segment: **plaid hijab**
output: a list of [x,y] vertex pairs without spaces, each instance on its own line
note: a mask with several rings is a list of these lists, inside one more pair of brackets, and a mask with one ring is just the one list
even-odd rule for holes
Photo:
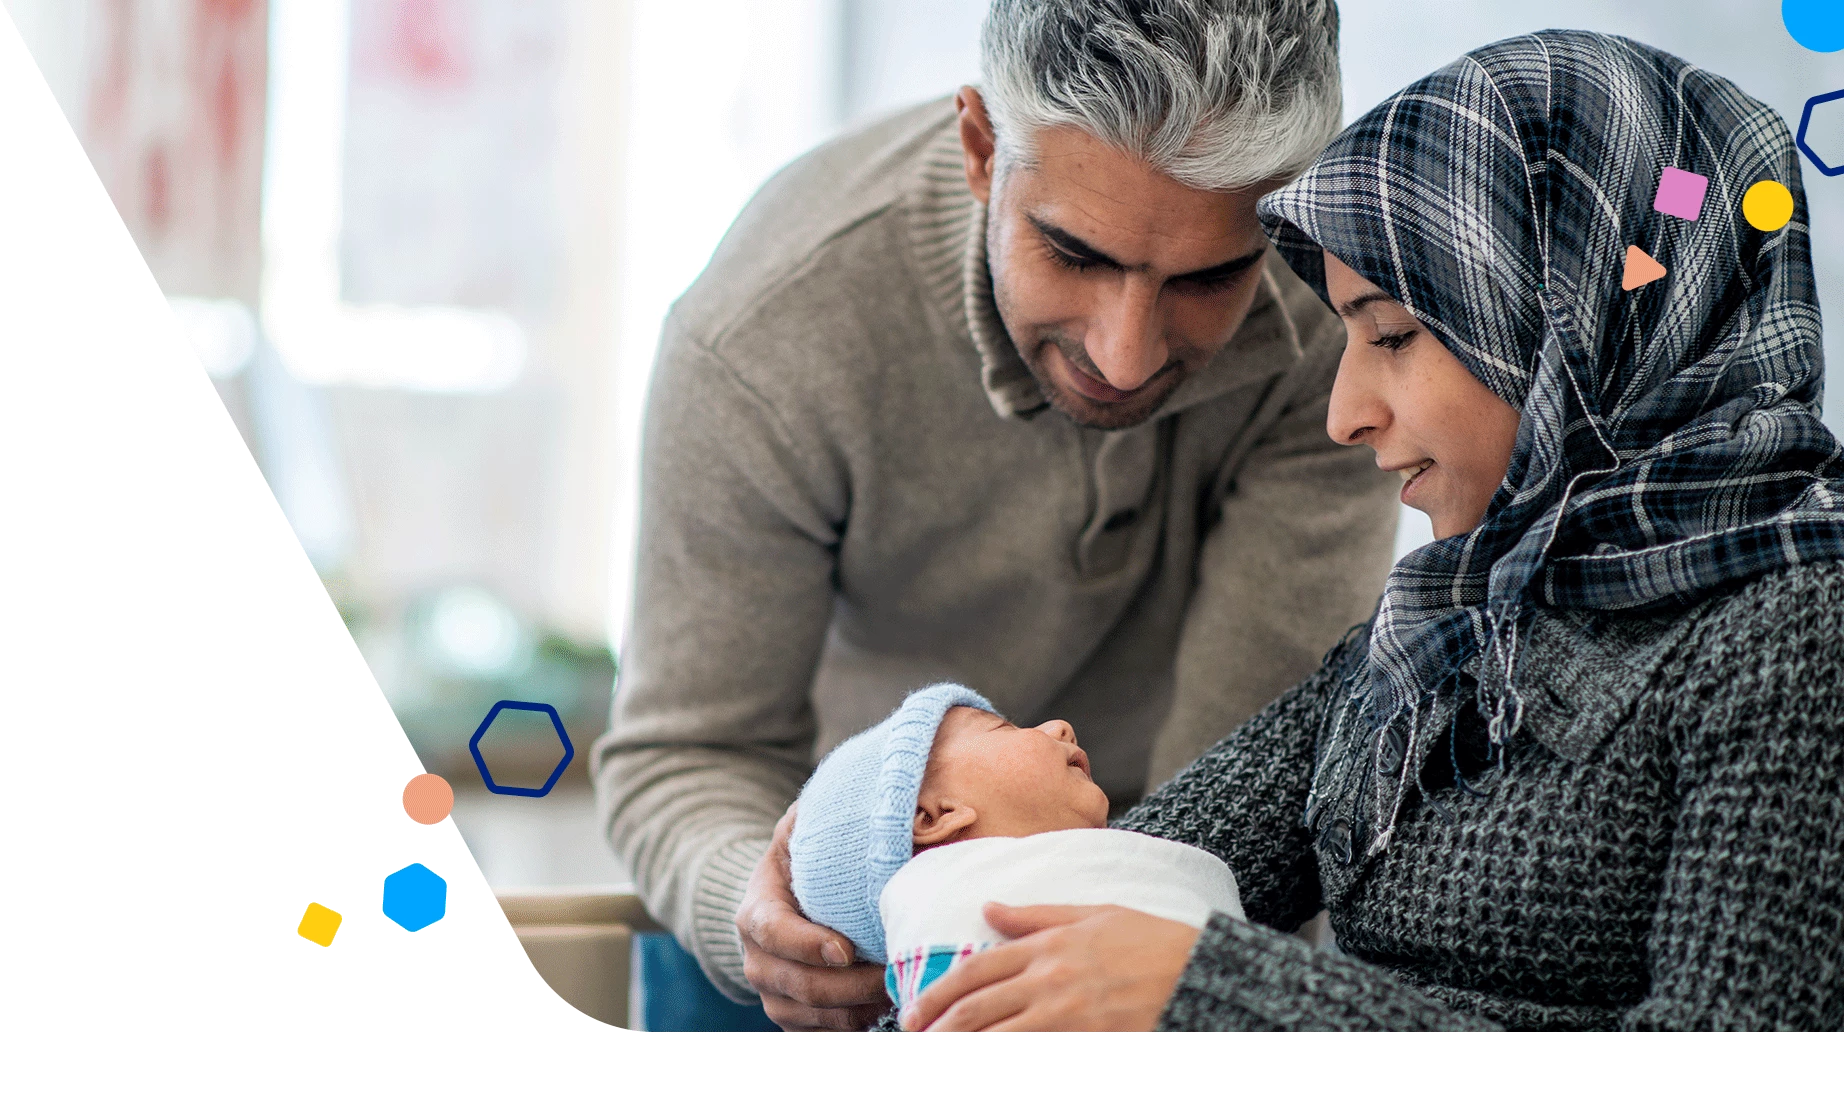
[[[1408,767],[1392,790],[1379,792],[1369,852],[1385,849],[1406,785],[1420,768],[1415,719],[1464,666],[1479,675],[1480,704],[1498,754],[1520,722],[1515,687],[1519,618],[1529,606],[1666,614],[1789,565],[1844,558],[1844,460],[1819,416],[1823,375],[1821,335],[1797,152],[1781,118],[1726,80],[1627,38],[1552,30],[1486,46],[1399,92],[1348,128],[1298,181],[1261,201],[1263,225],[1293,269],[1325,296],[1322,246],[1402,304],[1487,386],[1522,414],[1508,474],[1476,529],[1410,552],[1395,566],[1358,655],[1354,719],[1373,747],[1391,730],[1407,734]],[[1743,192],[1762,179],[1784,183],[1796,200],[1793,222],[1768,234],[1742,219]],[[1707,197],[1696,221],[1654,211],[1654,195],[1667,166],[1707,177]],[[1628,245],[1636,245],[1668,269],[1668,276],[1628,292],[1621,288]]]

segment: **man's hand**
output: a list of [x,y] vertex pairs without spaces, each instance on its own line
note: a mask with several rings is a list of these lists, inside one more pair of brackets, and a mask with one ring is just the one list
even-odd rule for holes
[[811,922],[801,914],[791,890],[788,844],[796,812],[792,805],[776,826],[769,848],[751,876],[736,918],[744,952],[744,970],[747,980],[760,993],[767,1015],[785,1030],[865,1030],[891,1007],[884,988],[884,968],[877,964],[852,961],[853,945],[846,937]]
[[1014,940],[978,954],[950,970],[924,992],[902,1017],[905,1030],[955,1031],[994,1030],[1152,1030],[1173,991],[1199,932],[1184,924],[1116,906],[1051,906],[1013,907],[987,903],[984,912],[989,925]]

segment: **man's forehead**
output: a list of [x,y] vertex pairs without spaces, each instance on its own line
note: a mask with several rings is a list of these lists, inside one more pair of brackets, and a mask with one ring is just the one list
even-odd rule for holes
[[1071,127],[1042,130],[1028,163],[1015,167],[1002,199],[1021,206],[1027,217],[1062,229],[1133,266],[1154,260],[1127,255],[1171,256],[1177,271],[1200,269],[1242,254],[1266,243],[1254,208],[1259,192],[1231,193],[1198,189],[1179,182],[1138,159]]

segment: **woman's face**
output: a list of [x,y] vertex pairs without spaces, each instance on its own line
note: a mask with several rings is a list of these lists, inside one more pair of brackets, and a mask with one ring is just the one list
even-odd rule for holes
[[1331,394],[1327,431],[1340,444],[1364,444],[1376,452],[1379,468],[1400,472],[1405,480],[1401,501],[1429,515],[1437,539],[1463,534],[1477,526],[1506,473],[1519,422],[1519,412],[1487,388],[1406,309],[1327,251],[1325,261],[1328,294],[1347,330],[1347,344]]

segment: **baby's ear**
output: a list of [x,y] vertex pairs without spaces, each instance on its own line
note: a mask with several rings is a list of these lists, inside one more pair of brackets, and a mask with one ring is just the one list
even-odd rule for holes
[[967,831],[978,819],[973,807],[944,800],[927,800],[918,802],[913,825],[913,843],[918,846],[929,847],[952,841]]

